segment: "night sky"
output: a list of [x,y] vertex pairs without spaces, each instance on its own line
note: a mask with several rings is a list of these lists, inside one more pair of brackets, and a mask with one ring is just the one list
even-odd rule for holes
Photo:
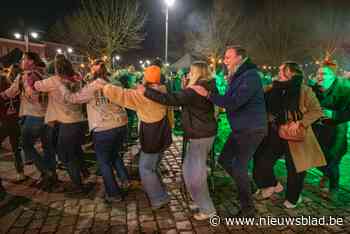
[[[0,12],[0,35],[8,38],[12,38],[15,31],[21,31],[21,28],[28,28],[38,30],[47,31],[58,20],[62,19],[65,15],[70,14],[79,8],[80,0],[10,0],[2,1]],[[144,57],[148,57],[152,58],[158,56],[163,57],[164,51],[165,24],[164,5],[163,0],[140,0],[149,17],[145,29],[147,35],[146,39],[142,45],[143,49],[136,51],[132,51],[126,55],[130,61],[130,56]],[[169,15],[169,33],[172,41],[176,43],[182,43],[184,30],[186,23],[186,18],[194,11],[211,8],[212,0],[177,0]]]

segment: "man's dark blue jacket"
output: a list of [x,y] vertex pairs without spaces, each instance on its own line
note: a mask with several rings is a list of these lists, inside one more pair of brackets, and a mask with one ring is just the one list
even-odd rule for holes
[[209,95],[209,99],[216,105],[225,108],[227,113],[230,125],[233,132],[239,133],[243,131],[260,130],[267,130],[267,115],[265,106],[264,93],[260,76],[257,71],[257,66],[247,59],[229,79],[229,87],[225,95],[221,96],[217,92]]

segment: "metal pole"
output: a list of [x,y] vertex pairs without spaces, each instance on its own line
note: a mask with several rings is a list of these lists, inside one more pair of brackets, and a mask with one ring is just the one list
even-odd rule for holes
[[26,52],[29,52],[29,37],[28,33],[25,33],[24,38],[25,42],[25,46]]
[[168,62],[168,24],[169,12],[169,8],[167,5],[166,10],[166,32],[165,47],[165,64],[169,63]]

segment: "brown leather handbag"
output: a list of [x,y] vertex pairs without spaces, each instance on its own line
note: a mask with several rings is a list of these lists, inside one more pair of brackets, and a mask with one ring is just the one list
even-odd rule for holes
[[301,125],[299,125],[299,127],[296,133],[292,132],[290,129],[293,123],[294,122],[289,122],[289,123],[281,125],[279,128],[278,132],[280,137],[281,138],[285,140],[290,141],[300,142],[304,141],[306,134],[306,129]]

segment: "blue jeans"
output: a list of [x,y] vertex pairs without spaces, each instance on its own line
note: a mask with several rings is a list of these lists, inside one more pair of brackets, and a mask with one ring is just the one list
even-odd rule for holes
[[[22,132],[23,148],[25,155],[26,159],[33,161],[37,169],[43,174],[47,173],[47,169],[45,166],[43,159],[45,157],[49,154],[47,141],[46,130],[46,126],[44,123],[44,118],[31,116],[26,116],[23,123]],[[43,158],[35,148],[35,142],[40,138],[42,144],[43,150],[45,156]]]
[[219,159],[219,162],[225,170],[234,180],[238,188],[238,191],[241,209],[248,209],[254,207],[253,200],[252,200],[250,183],[248,173],[248,163],[256,151],[258,147],[262,141],[267,131],[263,129],[259,130],[251,130],[243,132],[232,132],[225,144],[222,152]]
[[81,148],[84,138],[84,129],[82,121],[77,123],[63,123],[59,124],[58,142],[57,147],[59,157],[62,162],[66,164],[70,178],[73,183],[75,187],[81,187],[82,183],[80,174],[81,168],[81,160],[83,152]]
[[120,189],[117,183],[113,172],[113,168],[116,170],[118,175],[122,181],[128,181],[128,176],[127,171],[122,158],[120,154],[123,144],[125,138],[127,133],[127,127],[121,127],[99,132],[93,132],[93,140],[95,148],[96,155],[102,175],[104,183],[106,194],[110,197],[116,196],[120,195]]
[[195,204],[199,206],[200,212],[210,214],[215,212],[215,208],[212,200],[210,197],[207,180],[207,160],[215,137],[210,137],[208,138],[194,139],[190,139],[187,148],[187,152],[186,156],[184,160],[183,169],[183,174],[187,189],[190,193],[193,200]]
[[162,153],[145,153],[141,151],[140,156],[139,167],[139,171],[143,187],[149,198],[151,202],[152,206],[156,206],[161,205],[164,201],[168,199],[168,195],[164,186],[161,181],[161,178],[158,170],[161,159]]

